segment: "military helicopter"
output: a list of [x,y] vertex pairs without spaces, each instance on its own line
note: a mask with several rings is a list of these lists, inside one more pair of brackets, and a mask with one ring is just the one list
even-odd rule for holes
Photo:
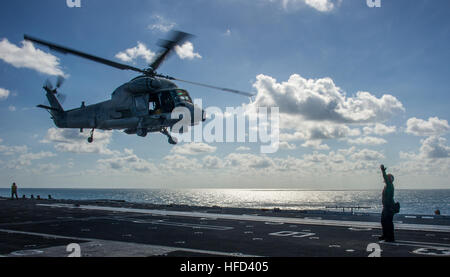
[[[172,127],[184,117],[172,118],[172,112],[177,108],[181,107],[188,110],[191,118],[190,127],[206,120],[206,112],[193,103],[187,90],[179,88],[171,81],[178,81],[251,97],[255,95],[246,92],[178,79],[170,76],[158,74],[156,71],[167,57],[172,53],[176,45],[180,45],[193,35],[179,31],[172,31],[170,40],[159,40],[159,46],[163,48],[148,68],[142,69],[108,60],[26,35],[24,35],[24,39],[47,47],[63,54],[71,54],[122,70],[131,70],[142,74],[120,86],[113,92],[110,100],[87,106],[83,102],[79,108],[65,111],[58,100],[62,95],[58,91],[65,79],[58,77],[55,89],[48,79],[43,88],[50,105],[38,105],[37,107],[47,110],[58,128],[78,128],[82,133],[84,129],[90,129],[89,143],[94,142],[94,129],[107,130],[123,130],[127,135],[135,134],[141,137],[146,137],[148,133],[159,132],[168,137],[168,142],[173,145],[178,143],[176,138],[170,135],[169,129],[173,131]],[[181,128],[174,131],[182,134],[187,128]]]

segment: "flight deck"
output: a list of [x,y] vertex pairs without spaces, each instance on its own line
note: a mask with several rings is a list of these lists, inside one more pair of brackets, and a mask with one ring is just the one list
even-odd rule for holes
[[199,207],[176,205],[158,205],[106,200],[85,201],[65,200],[10,200],[6,198],[0,198],[0,257],[64,257],[76,255],[84,257],[366,257],[370,256],[393,257],[450,257],[450,217],[441,215],[395,215],[394,220],[396,235],[396,242],[390,243],[377,240],[381,233],[380,216],[376,214],[322,211],[298,211],[274,209],[249,209],[218,207]]

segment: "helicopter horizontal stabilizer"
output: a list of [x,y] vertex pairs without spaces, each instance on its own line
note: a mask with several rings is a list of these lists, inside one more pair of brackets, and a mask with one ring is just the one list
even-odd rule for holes
[[59,112],[63,112],[64,111],[56,108],[55,108],[43,105],[37,105],[36,107],[48,110],[51,110]]

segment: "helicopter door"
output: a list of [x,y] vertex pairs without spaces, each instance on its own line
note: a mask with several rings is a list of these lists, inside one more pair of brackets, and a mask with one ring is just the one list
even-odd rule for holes
[[149,103],[149,99],[148,95],[140,95],[142,96],[138,96],[134,97],[135,109],[135,115],[138,116],[144,116],[148,114],[148,109],[149,109],[148,105]]
[[174,104],[173,99],[169,92],[167,91],[163,92],[159,95],[160,98],[161,108],[164,113],[170,113],[172,112],[174,108]]

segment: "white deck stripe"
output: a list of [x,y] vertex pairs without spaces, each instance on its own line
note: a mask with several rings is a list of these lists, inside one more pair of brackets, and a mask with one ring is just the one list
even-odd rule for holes
[[[318,225],[323,226],[355,227],[358,228],[381,228],[381,223],[375,222],[352,221],[336,220],[329,220],[305,218],[290,218],[266,216],[244,215],[221,214],[211,213],[176,211],[156,210],[125,208],[99,206],[85,205],[76,206],[67,204],[36,204],[41,206],[77,209],[94,210],[118,212],[135,213],[166,216],[179,216],[184,217],[207,218],[237,220],[264,222],[272,222],[292,224]],[[412,224],[399,223],[394,225],[396,230],[426,231],[433,232],[441,232],[450,233],[450,226],[442,225]]]
[[383,241],[379,243],[384,244],[398,246],[411,246],[425,248],[441,248],[450,250],[450,244],[432,243],[425,242],[407,241],[397,240],[394,242],[385,242]]
[[[185,248],[173,247],[161,245],[155,245],[135,243],[127,243],[133,245],[139,245],[153,247],[151,246],[167,249],[168,252],[179,251],[193,252],[195,253],[215,255],[223,256],[246,257],[261,257],[254,255],[248,255],[240,253],[232,253],[216,251],[197,249]],[[5,229],[0,229],[0,232],[4,232],[8,233],[29,235],[50,238],[77,240],[89,242],[89,241],[102,243],[103,242],[107,242],[124,243],[126,242],[120,241],[106,240],[91,238],[77,237],[63,236],[50,234],[20,231]]]

